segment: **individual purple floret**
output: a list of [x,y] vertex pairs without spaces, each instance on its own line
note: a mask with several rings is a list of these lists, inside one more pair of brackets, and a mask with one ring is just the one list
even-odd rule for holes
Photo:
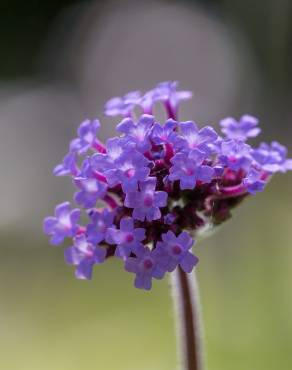
[[125,203],[124,201],[125,206],[129,208],[133,208],[133,218],[141,221],[145,221],[145,217],[148,221],[156,220],[161,217],[161,213],[160,208],[166,206],[167,202],[167,193],[163,191],[155,191],[156,187],[156,178],[150,177],[145,181],[139,184],[140,190],[141,191],[137,191],[126,193]]
[[176,149],[186,151],[194,149],[198,149],[206,153],[210,154],[214,151],[214,147],[217,145],[218,135],[212,127],[208,126],[199,129],[195,123],[191,121],[186,121],[188,122],[183,122],[179,123],[179,126],[181,135],[173,138],[173,143]]
[[[129,145],[129,144],[124,141],[126,140],[116,137],[115,137],[108,140],[107,139],[106,146],[106,151],[107,161],[111,163],[112,163],[116,160],[123,154],[125,150],[133,148],[133,145]],[[93,158],[97,156],[99,154],[96,154]]]
[[64,158],[62,163],[58,165],[54,168],[53,173],[56,176],[64,176],[68,175],[77,176],[79,172],[79,169],[77,165],[77,156],[75,152],[69,152]]
[[140,105],[144,114],[148,114],[152,115],[154,106],[157,100],[155,98],[155,89],[152,89],[144,94],[141,98],[140,103]]
[[151,137],[152,141],[156,144],[168,144],[174,136],[174,130],[177,126],[177,122],[172,119],[170,119],[166,121],[166,122],[162,127],[162,125],[158,123],[154,124]]
[[80,209],[75,209],[71,210],[70,202],[65,202],[55,207],[55,217],[46,217],[43,224],[44,233],[51,236],[50,242],[54,245],[58,245],[62,243],[65,237],[73,237],[76,233],[79,227],[77,223],[79,222],[80,216]]
[[114,137],[106,141],[106,153],[98,153],[94,154],[91,158],[91,163],[93,170],[102,172],[104,175],[106,171],[110,171],[115,169],[115,163],[126,151],[134,148],[133,143],[126,142],[123,138]]
[[226,140],[221,143],[221,149],[220,162],[225,166],[231,169],[236,171],[240,169],[248,170],[250,166],[252,161],[251,154],[251,147],[243,142],[235,140]]
[[187,232],[183,232],[176,237],[172,231],[168,231],[168,232],[162,235],[162,242],[158,242],[155,250],[153,254],[157,257],[158,263],[162,270],[170,272],[174,271],[178,264],[184,272],[191,272],[193,268],[198,262],[198,258],[191,253],[190,250],[194,242],[193,240]]
[[79,127],[77,132],[78,136],[77,138],[72,140],[70,144],[70,151],[73,152],[78,152],[79,154],[83,154],[87,152],[89,149],[93,149],[98,142],[97,143],[97,138],[96,136],[98,131],[100,127],[100,123],[99,120],[95,119],[91,121],[87,120],[83,121]]
[[111,99],[106,103],[105,108],[105,114],[109,116],[116,116],[120,115],[124,117],[126,117],[131,116],[131,112],[135,106],[140,104],[141,99],[141,95],[139,91],[134,91],[129,93],[122,97],[115,97]]
[[91,165],[90,158],[84,160],[81,172],[79,176],[74,178],[74,183],[80,190],[79,192],[75,193],[74,198],[77,203],[81,205],[85,208],[90,208],[95,207],[97,201],[104,198],[107,189],[106,180],[104,176],[94,172]]
[[106,255],[106,249],[101,247],[97,245],[94,245],[87,240],[85,235],[81,234],[74,238],[74,245],[66,249],[64,253],[65,257],[65,261],[69,264],[76,265],[75,275],[77,279],[92,279],[92,274],[93,266],[96,264],[100,264],[104,262]]
[[103,209],[101,210],[95,210],[90,212],[89,214],[91,221],[87,226],[87,227],[86,231],[88,236],[87,238],[91,243],[95,244],[99,243],[105,239],[106,233],[109,228],[113,228],[114,226],[114,221],[115,213],[112,211],[107,210],[109,209]]
[[220,125],[224,134],[225,134],[227,138],[245,141],[249,138],[255,137],[260,133],[261,129],[257,127],[258,123],[258,119],[250,115],[243,115],[238,122],[233,118],[229,117],[224,119],[220,121]]
[[91,208],[95,206],[98,200],[103,198],[106,193],[107,186],[99,181],[93,178],[85,178],[79,177],[74,179],[75,185],[81,190],[75,194],[74,198],[77,203],[81,205],[85,208]]
[[106,179],[110,187],[121,184],[124,190],[133,190],[137,188],[137,181],[143,180],[148,176],[150,171],[148,167],[149,161],[141,153],[134,149],[134,144],[119,138],[114,138],[107,141],[106,146],[106,154],[97,153],[92,156],[91,161],[92,167],[94,170],[102,172]]
[[125,139],[127,143],[131,143],[135,146],[137,150],[143,153],[147,151],[151,148],[150,137],[150,130],[154,123],[154,116],[143,114],[136,124],[131,118],[126,118],[119,123],[116,129],[120,132],[125,134]]
[[169,180],[173,181],[178,180],[180,181],[180,187],[182,190],[189,189],[194,189],[198,180],[204,183],[209,183],[212,179],[215,172],[213,168],[207,165],[202,164],[207,156],[200,151],[195,149],[187,153],[178,153],[170,160],[173,165],[170,169]]
[[155,99],[160,100],[166,100],[171,99],[175,100],[175,104],[178,105],[180,101],[185,100],[191,99],[193,95],[194,94],[190,91],[177,91],[177,88],[179,84],[178,81],[163,81],[165,82],[158,83],[156,87],[154,88],[155,94],[156,94]]
[[116,244],[117,246],[115,253],[115,256],[119,257],[124,259],[129,256],[131,252],[134,252],[144,247],[141,242],[145,239],[145,228],[135,228],[133,219],[129,217],[123,217],[120,222],[120,229],[112,228],[108,228],[106,235],[106,241],[110,244]]
[[135,150],[124,151],[120,158],[113,163],[112,167],[104,171],[104,174],[110,187],[112,187],[118,184],[121,184],[123,191],[126,192],[136,190],[137,188],[138,181],[143,181],[149,176],[150,170],[148,166],[149,162],[142,154]]
[[150,251],[146,246],[145,248],[136,252],[136,258],[132,257],[127,258],[125,262],[125,270],[132,273],[136,274],[135,282],[134,283],[135,287],[141,289],[150,290],[152,286],[152,278],[161,279],[164,277],[165,271],[159,266],[157,258],[155,255],[154,251]]
[[180,102],[186,100],[190,99],[193,95],[191,91],[177,91],[178,81],[166,81],[158,84],[152,91],[152,97],[153,101],[163,101],[169,114],[169,118],[176,118],[178,107]]
[[267,183],[268,182],[263,179],[263,175],[262,172],[252,168],[248,174],[243,180],[243,184],[246,188],[247,191],[251,194],[255,194],[259,192],[263,191]]
[[131,117],[133,109],[137,106],[141,107],[143,113],[152,114],[154,105],[157,102],[163,102],[170,118],[175,118],[178,108],[180,102],[192,98],[192,92],[188,91],[177,91],[178,82],[174,81],[167,81],[158,84],[151,90],[150,90],[141,96],[140,91],[135,91],[127,94],[123,97],[116,97],[109,100],[105,106],[105,114],[109,116],[115,116],[120,115],[124,117]]
[[287,149],[283,146],[277,142],[273,141],[270,145],[263,143],[256,149],[252,150],[252,155],[255,160],[262,170],[272,173],[280,171],[281,172],[285,172],[288,170],[292,170],[292,159],[287,159]]

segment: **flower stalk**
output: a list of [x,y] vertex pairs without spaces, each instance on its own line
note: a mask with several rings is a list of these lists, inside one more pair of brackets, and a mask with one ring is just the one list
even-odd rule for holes
[[172,275],[172,292],[176,319],[178,347],[180,367],[181,370],[204,370],[204,364],[201,315],[198,286],[195,273],[188,274],[178,267]]

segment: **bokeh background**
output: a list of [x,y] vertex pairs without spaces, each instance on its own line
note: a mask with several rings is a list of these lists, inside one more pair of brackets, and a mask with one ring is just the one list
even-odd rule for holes
[[[49,246],[48,241],[42,234],[42,218],[52,212],[56,203],[72,198],[71,180],[54,178],[50,172],[63,156],[79,122],[84,118],[98,117],[103,121],[102,138],[113,134],[116,121],[103,117],[102,108],[105,100],[133,89],[149,89],[157,82],[170,79],[179,80],[183,88],[194,90],[194,99],[183,106],[181,119],[191,118],[202,124],[215,124],[225,116],[249,113],[260,117],[263,130],[262,140],[279,139],[292,151],[292,2],[288,0],[205,0],[197,1],[121,0],[117,1],[31,0],[0,0],[0,174],[0,369],[12,370],[176,370],[175,334],[167,280],[156,282],[150,294],[132,288],[132,276],[124,272],[120,262],[111,261],[95,269],[93,282],[75,281],[72,267],[64,265],[61,249]],[[234,217],[213,236],[196,246],[196,252],[201,261],[197,268],[201,289],[209,370],[290,370],[292,366],[292,198],[292,173],[274,178],[264,193],[250,198],[234,212]]]

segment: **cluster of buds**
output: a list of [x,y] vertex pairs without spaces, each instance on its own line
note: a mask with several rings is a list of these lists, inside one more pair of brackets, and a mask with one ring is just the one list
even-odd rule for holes
[[[179,122],[177,116],[179,103],[191,97],[192,93],[188,91],[177,91],[177,82],[163,82],[143,95],[137,91],[109,100],[105,107],[105,114],[109,116],[123,116],[116,128],[118,136],[111,138],[104,144],[97,137],[101,123],[96,119],[83,121],[77,131],[78,137],[70,142],[69,152],[54,170],[56,176],[70,175],[77,190],[73,198],[80,208],[72,209],[69,201],[56,206],[54,217],[47,217],[44,221],[44,230],[53,245],[60,245],[66,237],[73,238],[72,246],[65,249],[65,262],[76,266],[75,276],[80,279],[91,279],[94,265],[102,263],[108,258],[114,256],[122,260],[126,271],[136,274],[134,286],[147,290],[151,288],[153,278],[160,279],[180,266],[183,271],[190,273],[199,260],[192,252],[195,237],[208,226],[216,226],[230,217],[230,212],[245,196],[262,191],[274,172],[284,172],[292,169],[292,160],[287,158],[287,149],[275,141],[270,145],[263,143],[255,149],[245,142],[259,134],[258,119],[249,115],[243,115],[238,121],[232,118],[223,119],[220,123],[222,133],[218,134],[211,126],[199,127],[193,121]],[[158,102],[164,105],[168,118],[162,125],[153,116],[153,107]],[[80,224],[82,210],[88,221],[84,226]],[[134,119],[134,110],[142,113]]]

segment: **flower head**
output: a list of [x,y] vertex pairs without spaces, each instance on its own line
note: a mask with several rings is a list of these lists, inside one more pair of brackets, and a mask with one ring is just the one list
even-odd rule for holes
[[[69,152],[54,170],[55,176],[70,175],[77,190],[73,198],[80,207],[73,210],[68,202],[58,205],[55,210],[55,216],[44,219],[44,232],[51,237],[51,244],[60,245],[66,237],[73,238],[72,246],[65,250],[65,260],[76,267],[76,278],[91,279],[93,267],[111,257],[116,257],[123,260],[126,272],[135,273],[135,287],[150,290],[153,278],[160,279],[177,268],[188,273],[197,265],[198,259],[191,250],[197,234],[207,226],[215,227],[231,217],[233,208],[249,194],[255,194],[263,190],[273,175],[278,172],[285,172],[292,169],[292,160],[287,158],[287,149],[275,141],[269,145],[264,143],[255,148],[247,143],[248,139],[256,136],[260,132],[257,119],[249,115],[242,116],[239,121],[229,117],[220,122],[223,135],[219,135],[211,125],[200,128],[194,121],[180,122],[177,115],[179,103],[191,97],[190,91],[177,91],[177,81],[162,82],[144,94],[135,91],[120,98],[113,98],[106,104],[105,113],[110,116],[119,115],[123,117],[117,124],[117,136],[107,140],[105,146],[97,137],[100,126],[99,120],[87,120],[81,123],[77,133],[78,137],[71,141]],[[158,122],[152,114],[155,103],[162,103],[168,116],[165,123]],[[140,117],[134,118],[140,110]]]

